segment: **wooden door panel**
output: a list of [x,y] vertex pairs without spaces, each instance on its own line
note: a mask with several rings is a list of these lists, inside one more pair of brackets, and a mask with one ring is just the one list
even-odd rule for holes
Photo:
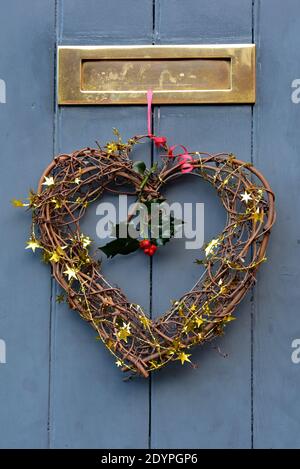
[[[198,347],[191,351],[193,361],[200,366],[195,370],[186,365],[183,367],[179,362],[162,370],[152,377],[152,447],[178,447],[179,442],[185,447],[248,447],[251,443],[250,427],[249,423],[251,412],[250,337],[251,333],[250,318],[251,307],[249,295],[239,307],[236,313],[238,320],[229,326],[224,337],[204,347]],[[161,108],[160,113],[159,133],[170,136],[171,141],[181,142],[193,150],[200,148],[207,152],[231,151],[247,161],[251,160],[251,107],[190,107],[182,108]],[[171,242],[168,247],[168,251],[153,259],[152,309],[154,313],[166,307],[170,297],[174,299],[193,285],[201,273],[201,269],[193,263],[195,258],[203,257],[203,252],[183,249],[183,243]],[[180,184],[174,183],[172,189],[172,199],[205,202],[205,239],[209,240],[222,231],[225,223],[225,214],[217,195],[212,188],[200,179],[187,175]],[[222,353],[228,353],[228,358],[223,358],[213,347],[220,347]],[[232,416],[232,408],[236,410]]]
[[195,43],[203,44],[218,43],[237,43],[252,42],[252,0],[226,0],[226,3],[219,0],[155,0],[155,41],[158,43],[176,43],[180,44]]
[[299,448],[299,423],[300,419],[299,396],[300,377],[299,364],[293,363],[291,356],[293,351],[292,341],[300,338],[299,306],[300,300],[299,232],[300,234],[299,207],[300,168],[299,161],[300,142],[299,137],[299,104],[295,104],[291,98],[293,90],[292,83],[295,79],[299,79],[300,47],[299,27],[300,5],[297,0],[289,0],[283,4],[280,0],[257,2],[255,13],[256,22],[255,41],[259,44],[258,65],[258,99],[254,111],[254,162],[267,176],[276,194],[277,221],[273,229],[268,255],[269,263],[265,264],[259,273],[257,286],[254,292],[255,307],[254,326],[254,409],[254,446],[260,448]]
[[[25,244],[30,235],[30,213],[12,208],[10,199],[26,197],[29,187],[35,187],[38,179],[53,153],[53,83],[54,49],[53,39],[54,23],[54,3],[49,1],[28,0],[27,4],[21,0],[12,0],[1,4],[0,27],[0,78],[6,82],[6,102],[0,104],[1,172],[1,228],[0,232],[1,252],[0,291],[1,297],[0,320],[0,339],[6,343],[6,364],[0,363],[0,447],[34,447],[41,448],[47,446],[48,438],[47,426],[48,420],[49,351],[49,320],[51,280],[49,269],[40,263],[38,257],[25,250]],[[26,15],[27,8],[34,11],[34,16]]]
[[[55,303],[53,325],[54,349],[51,398],[52,406],[51,422],[52,422],[51,443],[52,447],[125,447],[146,446],[148,435],[148,382],[140,380],[136,383],[124,382],[121,372],[115,365],[115,359],[97,338],[97,334],[88,324],[84,324],[78,314],[72,311],[65,305]],[[88,143],[94,145],[95,138],[104,143],[112,139],[112,128],[117,125],[126,139],[138,132],[143,132],[144,108],[81,108],[61,108],[59,122],[59,151],[70,151],[76,148],[83,148]],[[103,269],[109,281],[122,287],[133,301],[139,301],[147,308],[149,304],[149,260],[134,255],[129,257],[122,257],[107,261],[103,260]],[[99,218],[96,214],[97,202],[90,206],[82,222],[82,231],[90,236],[94,240],[93,249],[103,244],[96,234],[96,225]],[[143,149],[143,154],[138,157],[150,161],[149,146]],[[116,197],[106,198],[102,201],[117,202]],[[137,157],[142,149],[140,146],[135,156]],[[60,292],[55,288],[55,295]],[[96,251],[95,256],[99,257]]]
[[[67,307],[54,304],[52,334],[54,343],[51,400],[52,405],[51,420],[51,447],[146,447],[148,443],[149,401],[149,383],[140,379],[133,383],[124,382],[119,370],[115,365],[115,361],[100,341],[96,340],[97,334],[88,325],[84,325],[78,315],[69,311]],[[137,1],[133,9],[131,1],[116,2],[96,1],[83,2],[64,1],[60,5],[60,38],[63,43],[70,41],[74,43],[80,38],[89,43],[97,41],[108,43],[127,44],[129,39],[133,42],[148,42],[152,32],[152,22],[150,14],[152,2],[145,1],[143,10]],[[95,146],[95,139],[99,140],[102,144],[113,139],[112,129],[117,126],[125,140],[137,134],[145,132],[145,107],[107,107],[65,108],[61,107],[58,111],[57,122],[57,152],[68,151],[87,146]],[[149,259],[143,259],[141,255],[115,259],[103,264],[104,271],[110,281],[122,287],[132,300],[149,307]],[[96,214],[96,204],[90,207],[81,228],[94,239],[94,247],[100,246],[101,242],[96,236],[96,225],[99,218]],[[137,149],[133,157],[150,162],[150,146],[146,145]],[[79,8],[73,7],[75,2]]]
[[[163,370],[152,378],[152,387],[151,442],[153,447],[199,447],[203,448],[226,447],[251,447],[251,305],[249,295],[237,311],[238,321],[228,327],[225,337],[211,344],[229,355],[227,359],[222,358],[210,345],[194,350],[192,357],[199,366],[196,370],[176,364]],[[161,107],[157,124],[160,134],[170,136],[170,140],[187,145],[190,149],[212,152],[231,151],[247,161],[251,161],[251,127],[252,117],[251,106],[220,106]],[[229,1],[221,14],[219,2],[205,1],[201,2],[173,0],[169,2],[162,0],[157,2],[156,40],[160,43],[252,42],[251,1]],[[166,300],[172,291],[175,298],[183,289],[193,285],[197,276],[192,261],[196,256],[192,250],[182,250],[178,253],[175,242],[169,246],[168,259],[163,255],[154,259],[153,269],[152,307],[154,312],[166,306]],[[205,202],[205,236],[208,241],[223,228],[224,214],[217,197],[203,182],[186,177],[173,193],[177,200],[186,199],[195,201],[197,192],[200,201]],[[171,275],[171,285],[162,286],[162,280]]]

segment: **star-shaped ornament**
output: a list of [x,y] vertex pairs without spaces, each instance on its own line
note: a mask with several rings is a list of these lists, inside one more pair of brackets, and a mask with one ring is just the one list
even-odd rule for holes
[[176,359],[176,360],[180,360],[182,365],[184,365],[185,362],[191,362],[189,358],[191,355],[192,354],[187,354],[184,352],[180,352],[182,353],[179,353]]
[[42,247],[39,243],[35,238],[32,238],[26,243],[27,245],[25,249],[33,249],[31,250],[35,253],[36,248],[37,249],[41,249]]
[[68,278],[69,282],[72,278],[77,279],[77,277],[76,273],[77,273],[75,269],[70,267],[71,266],[67,266],[66,270],[63,272],[67,277],[68,275]]
[[253,199],[252,198],[250,194],[246,191],[242,194],[241,195],[241,200],[247,204],[248,204],[249,201]]
[[55,184],[54,182],[54,178],[52,176],[50,177],[45,176],[45,180],[43,184],[41,184],[49,187],[50,187],[54,185]]

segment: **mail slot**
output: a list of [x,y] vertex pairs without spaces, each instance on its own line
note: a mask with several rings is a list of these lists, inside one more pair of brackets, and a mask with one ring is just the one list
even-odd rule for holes
[[154,103],[158,104],[203,103],[253,103],[255,99],[255,46],[251,44],[245,45],[213,45],[205,46],[201,45],[181,46],[86,46],[60,46],[58,53],[58,102],[65,105],[72,104],[141,104],[146,102],[146,92],[150,87],[154,93]]

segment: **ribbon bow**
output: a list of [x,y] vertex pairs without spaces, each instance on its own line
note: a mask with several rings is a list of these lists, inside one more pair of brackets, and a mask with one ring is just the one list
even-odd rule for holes
[[[177,157],[180,165],[181,165],[181,173],[187,173],[193,171],[193,163],[192,165],[193,160],[192,156],[188,153],[187,149],[182,145],[178,144],[179,145],[174,145],[169,148],[168,153],[168,157],[173,158]],[[162,136],[156,136],[152,134],[151,117],[152,102],[153,96],[153,92],[150,88],[147,92],[147,99],[148,111],[147,115],[148,119],[148,137],[153,140],[157,148],[165,147],[167,143],[166,137]],[[177,155],[174,155],[174,151],[176,147],[180,147],[184,152]]]
[[[181,172],[183,173],[187,173],[192,171],[193,169],[193,164],[191,163],[193,159],[191,155],[190,156],[185,146],[181,145],[182,144],[178,144],[170,147],[168,153],[168,157],[173,158],[177,157],[179,162],[181,166]],[[178,147],[179,147],[183,149],[183,153],[179,153],[178,155],[174,155],[174,150]]]

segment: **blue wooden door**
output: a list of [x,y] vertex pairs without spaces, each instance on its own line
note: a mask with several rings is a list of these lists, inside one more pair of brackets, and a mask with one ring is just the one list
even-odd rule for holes
[[[3,0],[0,6],[0,89],[1,195],[0,416],[0,447],[69,448],[119,447],[124,448],[202,448],[299,447],[300,408],[299,404],[300,367],[297,351],[300,341],[299,301],[300,297],[299,237],[300,163],[298,88],[300,75],[300,4],[298,0],[105,0]],[[30,215],[12,209],[9,200],[22,197],[30,187],[35,188],[41,173],[54,154],[92,145],[96,139],[105,142],[111,139],[111,128],[118,127],[125,139],[145,131],[145,106],[103,107],[56,107],[56,44],[144,44],[253,43],[257,44],[257,101],[255,105],[163,106],[154,108],[154,130],[172,141],[188,145],[190,149],[212,152],[227,151],[255,164],[267,177],[277,194],[278,219],[272,234],[268,255],[269,262],[260,269],[257,286],[238,308],[238,319],[227,330],[226,335],[212,344],[195,350],[193,356],[199,367],[194,369],[175,363],[148,379],[124,382],[110,355],[96,338],[94,331],[66,306],[54,301],[59,291],[48,268],[23,249],[29,233]],[[193,261],[196,252],[184,249],[183,241],[175,240],[151,261],[140,253],[104,262],[104,270],[109,279],[121,286],[132,300],[139,303],[154,317],[166,310],[171,301],[193,285],[199,273]],[[187,179],[166,189],[166,196],[172,201],[205,202],[205,238],[209,239],[222,228],[226,216],[214,192],[199,182]],[[84,221],[84,228],[96,241],[97,207],[92,205]],[[147,145],[134,154],[149,165],[157,156]]]

